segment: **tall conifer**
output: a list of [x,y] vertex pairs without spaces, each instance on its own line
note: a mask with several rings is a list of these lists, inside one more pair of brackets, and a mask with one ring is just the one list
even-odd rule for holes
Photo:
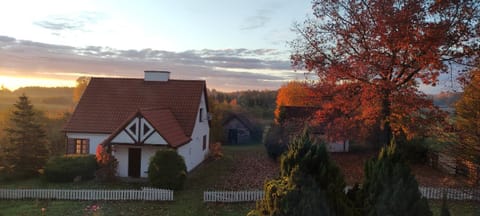
[[45,130],[39,120],[33,106],[27,96],[23,94],[14,105],[14,109],[10,115],[9,124],[5,130],[7,135],[7,143],[3,150],[7,171],[11,177],[28,177],[38,174],[39,169],[43,168],[48,156],[48,151],[46,145],[46,137]]

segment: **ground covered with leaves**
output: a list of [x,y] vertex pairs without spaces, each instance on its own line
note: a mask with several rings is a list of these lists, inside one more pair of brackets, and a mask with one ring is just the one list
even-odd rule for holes
[[220,189],[235,190],[250,190],[263,189],[263,185],[266,180],[276,178],[279,172],[279,167],[278,163],[270,159],[267,155],[263,146],[264,145],[252,145],[243,147],[228,146],[225,149],[226,155],[230,155],[233,162],[228,171],[228,174],[219,186]]
[[[279,173],[279,163],[269,158],[265,152],[263,145],[253,145],[244,147],[232,146],[227,146],[224,150],[231,161],[232,165],[228,170],[228,175],[223,177],[223,181],[216,185],[217,189],[239,190],[256,189],[262,189],[265,180],[275,178]],[[330,153],[332,158],[341,169],[348,185],[352,185],[361,182],[364,175],[364,165],[367,160],[376,156],[377,152],[370,152]],[[450,175],[423,164],[411,164],[410,166],[420,186],[439,187],[464,187],[466,183],[465,179],[461,177]]]

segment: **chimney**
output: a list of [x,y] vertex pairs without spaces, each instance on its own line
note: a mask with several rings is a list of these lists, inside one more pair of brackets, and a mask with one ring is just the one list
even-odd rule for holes
[[148,71],[144,71],[144,81],[168,81],[170,77],[170,72],[168,71],[155,71],[152,70]]

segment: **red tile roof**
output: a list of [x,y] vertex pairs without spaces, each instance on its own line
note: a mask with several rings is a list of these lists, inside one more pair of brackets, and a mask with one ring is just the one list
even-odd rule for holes
[[187,143],[192,139],[187,137],[184,132],[177,120],[175,118],[172,112],[168,109],[151,109],[149,110],[141,110],[140,113],[159,133],[167,142],[171,146],[175,148]]
[[[95,133],[112,133],[116,130],[138,110],[144,110],[143,115],[153,120],[149,120],[154,127],[158,128],[160,133],[167,133],[170,135],[164,135],[166,140],[179,138],[184,139],[180,133],[190,138],[194,127],[202,93],[206,88],[206,81],[188,80],[148,81],[141,79],[115,78],[92,78],[69,121],[64,128],[64,132]],[[177,122],[179,127],[173,126],[160,121]],[[166,114],[167,116],[160,117],[161,114]],[[147,111],[152,108],[157,108],[152,110]]]

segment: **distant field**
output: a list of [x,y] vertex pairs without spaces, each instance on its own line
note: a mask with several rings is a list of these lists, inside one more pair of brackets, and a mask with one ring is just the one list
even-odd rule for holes
[[46,116],[53,115],[51,116],[59,115],[67,111],[71,112],[73,109],[73,88],[62,87],[56,88],[30,87],[25,87],[12,92],[8,92],[4,91],[0,92],[0,114],[11,109],[18,99],[18,97],[24,94],[28,96],[35,108],[44,112],[48,115]]

